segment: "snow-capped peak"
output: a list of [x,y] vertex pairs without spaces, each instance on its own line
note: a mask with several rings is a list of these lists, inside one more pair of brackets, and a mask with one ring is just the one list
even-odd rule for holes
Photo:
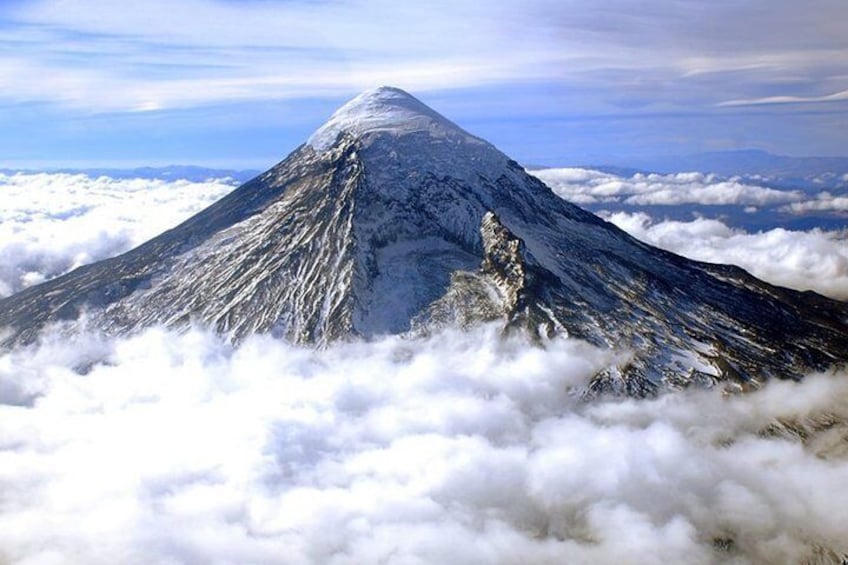
[[82,267],[0,301],[0,347],[35,342],[43,329],[85,315],[79,324],[114,334],[156,325],[183,327],[204,323],[237,341],[256,333],[270,333],[298,343],[318,343],[475,324],[498,319],[504,328],[528,333],[542,342],[558,332],[627,353],[608,353],[611,365],[596,375],[589,392],[625,392],[642,395],[699,382],[711,386],[727,380],[736,391],[755,388],[769,376],[799,377],[809,370],[822,371],[835,362],[848,364],[848,304],[767,285],[737,267],[697,263],[642,244],[603,220],[566,202],[491,145],[470,135],[402,90],[384,87],[362,94],[340,109],[309,141],[274,167],[187,221],[123,255]]
[[398,88],[387,86],[383,86],[361,93],[338,109],[327,122],[312,134],[306,142],[318,151],[324,151],[332,145],[340,133],[345,132],[356,137],[361,137],[367,133],[382,132],[398,135],[421,131],[426,132],[435,137],[460,137],[466,140],[481,143],[486,143],[473,136],[408,93]]

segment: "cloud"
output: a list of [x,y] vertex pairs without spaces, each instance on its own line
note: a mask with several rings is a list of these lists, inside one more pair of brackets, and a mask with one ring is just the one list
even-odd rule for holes
[[[802,215],[842,214],[848,211],[848,198],[825,190],[812,196],[797,190],[773,189],[764,183],[780,182],[779,178],[755,178],[764,185],[747,184],[738,178],[724,179],[713,174],[683,173],[665,175],[636,173],[629,177],[583,168],[563,168],[531,171],[564,199],[583,205],[590,205],[603,216],[642,241],[696,260],[738,265],[759,278],[775,284],[801,290],[812,290],[840,300],[848,300],[848,241],[844,230],[829,231],[818,229],[803,231],[779,229],[749,233],[742,228],[732,228],[721,218],[710,219],[702,215],[717,214],[699,206],[736,206],[737,222],[743,214],[758,214],[756,222],[768,218],[776,224],[787,214]],[[690,221],[659,220],[642,211],[634,212],[632,206],[664,206],[686,206],[672,211],[677,214],[690,213],[699,217]],[[845,179],[834,173],[825,173],[806,178],[810,185],[835,187]]]
[[817,96],[792,96],[788,95],[778,96],[772,96],[752,99],[732,100],[719,103],[718,106],[727,106],[731,107],[736,106],[764,105],[779,104],[803,104],[829,102],[836,102],[848,100],[848,90],[832,93],[832,94]]
[[[7,100],[46,102],[84,112],[140,112],[243,102],[343,96],[388,82],[418,91],[483,85],[538,74],[538,46],[512,51],[500,48],[503,8],[496,5],[483,7],[473,3],[418,6],[381,1],[336,3],[312,2],[226,2],[206,0],[186,0],[178,6],[159,0],[153,0],[129,14],[119,1],[84,2],[71,0],[31,2],[6,10],[6,19],[19,24],[0,37],[19,48],[0,58],[0,82]],[[38,89],[24,77],[41,76]],[[501,54],[495,59],[489,55],[496,48]]]
[[[567,3],[537,0],[519,5],[508,2],[430,2],[426,6],[381,0],[256,2],[185,0],[179,3],[151,0],[130,13],[116,0],[39,0],[0,6],[0,20],[7,22],[0,39],[10,47],[0,61],[0,84],[4,100],[22,102],[47,102],[85,112],[142,111],[193,107],[237,101],[264,101],[319,96],[342,96],[386,82],[419,91],[544,81],[591,88],[580,101],[590,107],[599,100],[619,100],[616,91],[637,92],[648,109],[696,106],[710,109],[730,96],[735,100],[751,99],[786,83],[788,76],[803,89],[814,85],[843,86],[847,44],[838,23],[847,15],[844,4],[828,2],[814,10],[757,1],[742,6],[734,2],[713,2],[708,5],[614,2],[602,5],[584,0]],[[708,82],[724,75],[718,84]]]
[[215,201],[233,188],[227,179],[201,182],[130,179],[119,180],[106,177],[92,178],[82,174],[44,173],[0,174],[0,196],[4,200],[0,214],[0,298],[31,285],[64,273],[78,266],[121,253],[162,232]]
[[[848,400],[848,375],[817,375],[802,383],[776,382],[751,395],[727,398],[718,391],[690,391],[649,400],[607,399],[583,402],[578,394],[595,371],[613,361],[613,355],[575,340],[555,339],[543,349],[498,337],[494,327],[483,327],[469,333],[450,332],[422,339],[389,338],[371,343],[340,344],[323,351],[300,349],[266,337],[254,337],[237,349],[199,328],[180,335],[154,328],[134,337],[111,340],[83,333],[70,340],[47,337],[42,344],[0,355],[0,442],[4,464],[0,473],[0,554],[5,562],[107,563],[182,562],[343,563],[383,562],[496,563],[630,563],[800,562],[822,547],[846,553],[845,435]],[[775,423],[779,420],[811,432],[805,444]],[[829,426],[802,427],[827,414]]]
[[[595,373],[626,355],[568,339],[555,339],[542,348],[498,336],[495,327],[484,326],[467,333],[449,331],[426,338],[338,344],[318,352],[257,335],[237,348],[200,327],[180,334],[155,327],[133,337],[111,339],[90,332],[69,336],[48,333],[40,344],[0,353],[0,561],[12,563],[70,563],[229,562],[294,563],[431,562],[448,563],[795,562],[847,554],[848,496],[842,487],[848,466],[844,439],[848,434],[848,373],[814,375],[802,383],[774,382],[752,395],[727,397],[717,390],[689,391],[649,400],[602,398],[587,403],[580,393]],[[17,266],[2,278],[10,287],[63,271],[70,261],[87,261],[119,251],[163,230],[231,189],[226,182],[119,180],[60,174],[0,175],[5,206],[0,216],[0,264]],[[844,236],[829,231],[748,234],[711,220],[655,223],[646,215],[616,214],[609,218],[642,238],[675,250],[751,261],[766,274],[819,285],[822,292],[845,293],[848,285]],[[694,174],[649,181],[708,187],[712,179]],[[571,169],[570,184],[608,182],[597,172]]]
[[721,102],[778,96],[821,97],[848,88],[848,42],[839,23],[848,15],[845,2],[819,2],[814,10],[787,2],[608,2],[535,0],[521,3],[434,0],[425,4],[375,0],[315,1],[217,0],[149,1],[130,11],[117,0],[31,0],[0,3],[0,98],[2,132],[28,131],[27,137],[0,134],[0,153],[15,167],[24,162],[60,164],[89,158],[181,161],[233,159],[233,152],[276,155],[281,145],[295,147],[341,103],[362,90],[388,83],[415,93],[524,162],[608,162],[610,157],[629,158],[756,146],[790,154],[836,154],[842,151],[842,125],[836,117],[844,100],[810,114],[793,105],[718,107]]
[[[844,212],[848,211],[848,195],[834,195],[826,191],[818,194],[814,200],[806,200],[799,202],[794,202],[785,206],[781,207],[781,211],[797,214],[804,214],[812,212]],[[844,175],[842,181],[848,181],[848,175]]]
[[674,221],[656,221],[644,213],[613,212],[601,214],[608,220],[642,241],[687,257],[701,261],[738,265],[759,278],[774,284],[802,290],[812,290],[840,300],[848,300],[848,235],[843,231],[828,231],[817,229],[806,231],[793,231],[780,228],[754,233],[732,228],[719,220],[699,218],[688,222]]
[[723,179],[714,175],[695,172],[679,173],[666,175],[637,173],[628,178],[590,169],[570,168],[554,168],[529,171],[548,185],[561,197],[577,204],[618,203],[629,205],[673,205],[690,204],[713,205],[747,205],[762,206],[797,201],[803,197],[802,193],[746,184],[735,178]]

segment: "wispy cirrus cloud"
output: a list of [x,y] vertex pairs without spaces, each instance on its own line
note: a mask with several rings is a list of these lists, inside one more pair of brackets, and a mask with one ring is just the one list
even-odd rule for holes
[[[832,23],[845,16],[845,6],[823,0],[816,11],[787,3],[665,3],[653,2],[637,7],[625,1],[601,6],[584,0],[566,3],[538,0],[517,6],[512,3],[438,2],[425,6],[358,0],[343,2],[231,2],[211,0],[188,0],[177,3],[152,0],[129,11],[117,0],[33,0],[0,7],[0,42],[12,47],[0,60],[1,96],[9,100],[40,100],[92,111],[136,111],[186,107],[235,101],[342,95],[383,83],[394,83],[416,91],[465,88],[496,83],[536,81],[581,85],[598,92],[643,86],[652,107],[721,103],[717,92],[733,93],[738,101],[766,98],[747,96],[791,75],[804,86],[835,80],[845,73],[848,44]],[[727,72],[734,74],[734,81],[718,81],[726,87],[705,97],[704,84]],[[27,84],[32,76],[40,76],[40,89]],[[755,71],[740,81],[739,71]],[[744,23],[755,16],[757,27]]]
[[803,104],[833,102],[839,102],[848,100],[848,89],[842,91],[820,96],[793,96],[789,95],[777,96],[769,96],[760,98],[724,101],[717,105],[721,107],[746,106],[784,104]]
[[[209,0],[190,0],[176,4],[154,0],[128,13],[121,2],[81,2],[70,0],[28,2],[1,11],[12,24],[0,30],[0,40],[16,47],[14,56],[0,58],[1,79],[7,98],[48,101],[94,111],[141,111],[244,101],[342,95],[384,82],[400,83],[411,89],[425,90],[452,85],[460,87],[535,75],[533,60],[538,52],[531,48],[490,57],[498,42],[498,15],[504,11],[496,6],[482,8],[469,3],[436,9],[376,2],[319,3],[309,2],[220,2]],[[29,86],[28,77],[40,76],[39,89]],[[474,33],[469,33],[465,17],[475,21]]]
[[[785,1],[643,2],[525,1],[399,3],[382,0],[306,1],[151,0],[129,9],[119,0],[30,0],[0,3],[0,108],[0,149],[6,162],[87,160],[93,158],[129,159],[212,160],[229,167],[234,149],[224,140],[227,132],[236,130],[238,150],[276,156],[301,142],[340,103],[364,89],[391,83],[421,96],[464,126],[484,124],[477,132],[525,162],[556,164],[615,157],[755,146],[787,154],[837,154],[841,149],[840,100],[805,115],[792,104],[719,106],[722,102],[754,100],[776,96],[821,97],[848,89],[848,41],[839,23],[847,17],[845,3],[817,0],[814,6]],[[124,129],[102,126],[105,118],[125,124]],[[28,131],[24,144],[12,135],[11,131]]]

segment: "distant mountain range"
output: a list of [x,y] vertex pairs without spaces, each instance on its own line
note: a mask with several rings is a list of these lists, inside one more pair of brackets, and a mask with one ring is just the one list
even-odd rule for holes
[[796,157],[775,155],[762,150],[751,149],[747,150],[720,151],[676,156],[664,156],[624,159],[620,162],[589,166],[585,167],[627,176],[639,171],[663,173],[690,172],[694,171],[715,174],[727,177],[738,176],[750,181],[766,181],[777,187],[806,190],[829,188],[848,188],[848,157]]
[[749,149],[709,152],[678,156],[655,157],[638,160],[631,160],[625,165],[662,172],[692,171],[711,172],[722,175],[750,175],[759,174],[784,177],[813,175],[825,172],[848,174],[848,157],[796,157],[776,155],[762,150]]

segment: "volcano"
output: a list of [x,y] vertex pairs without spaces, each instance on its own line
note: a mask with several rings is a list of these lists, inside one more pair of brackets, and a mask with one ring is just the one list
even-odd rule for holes
[[268,333],[295,343],[324,345],[339,339],[368,339],[390,334],[431,332],[439,328],[496,322],[546,347],[555,335],[567,335],[628,352],[621,363],[596,376],[593,388],[641,395],[666,387],[725,382],[738,388],[754,387],[768,377],[794,378],[848,359],[848,305],[815,294],[771,286],[736,267],[695,262],[639,242],[608,222],[565,201],[489,143],[468,133],[402,90],[383,87],[363,93],[343,106],[301,146],[278,164],[183,223],[121,256],[94,263],[0,301],[0,326],[6,326],[5,346],[34,341],[43,329],[54,322],[92,327],[114,335],[154,325],[187,327],[194,323],[210,327],[236,341],[256,333]]

